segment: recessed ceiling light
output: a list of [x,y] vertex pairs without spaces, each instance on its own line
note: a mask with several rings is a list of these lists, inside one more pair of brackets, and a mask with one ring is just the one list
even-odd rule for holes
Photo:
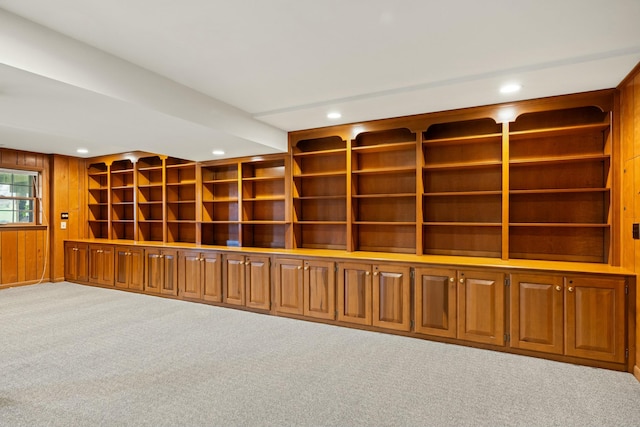
[[510,83],[504,85],[500,87],[500,93],[505,94],[515,93],[519,91],[522,87],[522,85],[518,83]]
[[86,154],[90,151],[88,149],[84,148],[79,148],[75,151],[77,151],[77,153],[82,154]]
[[225,151],[221,150],[213,150],[212,153],[214,155],[220,156],[225,154]]
[[337,112],[331,112],[327,114],[327,118],[332,119],[338,119],[342,117],[341,113]]

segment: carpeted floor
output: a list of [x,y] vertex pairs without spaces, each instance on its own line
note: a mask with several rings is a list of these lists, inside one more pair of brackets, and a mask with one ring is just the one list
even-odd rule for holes
[[629,374],[395,336],[311,323],[68,283],[56,283],[0,290],[0,426],[455,426],[640,426],[640,383]]

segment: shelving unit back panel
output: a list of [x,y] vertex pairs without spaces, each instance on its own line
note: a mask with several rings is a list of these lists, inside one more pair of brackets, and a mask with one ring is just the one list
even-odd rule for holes
[[406,128],[398,128],[396,129],[391,129],[372,132],[360,133],[352,142],[352,147],[370,147],[378,145],[399,143],[414,142],[416,141],[416,135]]
[[352,154],[352,170],[374,170],[382,168],[397,168],[416,167],[416,162],[415,149],[409,149],[411,150],[375,152],[360,152]]
[[346,221],[346,199],[306,199],[294,201],[294,205],[295,219],[299,221]]
[[253,201],[244,201],[242,205],[243,213],[243,221],[285,221],[285,201],[259,201],[255,200]]
[[336,155],[326,155],[310,156],[296,157],[294,160],[295,173],[300,174],[321,174],[337,172],[346,172],[346,152]]
[[352,183],[354,187],[353,194],[360,195],[388,194],[403,193],[415,193],[416,189],[416,176],[415,172],[409,172],[405,173],[397,173],[369,175],[360,175],[356,177],[352,177]]
[[576,126],[585,124],[602,123],[607,120],[608,112],[604,112],[599,108],[595,106],[580,107],[564,109],[556,109],[545,111],[521,114],[514,122],[510,124],[510,132],[515,132],[548,128],[554,128],[566,126]]
[[211,224],[203,223],[201,227],[202,228],[201,232],[202,244],[208,245],[233,246],[240,246],[240,224]]
[[167,225],[168,242],[174,242],[195,243],[196,239],[196,227],[195,223],[191,223],[169,222]]
[[509,145],[510,157],[517,160],[526,159],[543,160],[550,157],[560,157],[579,156],[589,154],[604,154],[605,137],[602,132],[594,132],[596,133],[556,136],[541,138],[527,138],[511,140]]
[[238,213],[239,213],[237,202],[220,202],[216,203],[208,202],[204,202],[202,206],[203,211],[202,220],[206,222],[209,221],[238,221],[239,219]]
[[502,160],[502,148],[501,139],[497,138],[486,142],[470,144],[461,144],[453,143],[445,145],[436,145],[430,146],[428,143],[424,144],[423,151],[424,155],[425,165],[454,164],[472,163],[492,161],[498,162]]
[[138,240],[145,241],[151,241],[162,242],[164,238],[163,235],[163,223],[139,223],[138,227],[139,233]]
[[479,168],[456,170],[436,170],[430,171],[426,169],[423,173],[423,182],[425,193],[458,192],[489,191],[501,190],[502,186],[502,171],[500,167],[488,167],[486,168]]
[[305,153],[322,151],[343,149],[346,148],[346,142],[342,140],[342,138],[338,136],[326,136],[328,137],[323,137],[298,141],[293,147],[293,153]]
[[510,194],[510,205],[509,210],[511,223],[565,223],[588,224],[607,224],[609,204],[608,199],[608,193],[602,192],[582,192],[576,193]]
[[509,175],[510,190],[516,190],[554,189],[603,188],[606,186],[606,178],[608,174],[608,162],[601,160],[583,162],[541,165],[533,164],[522,165],[510,168]]
[[407,197],[382,197],[380,198],[370,198],[358,199],[353,201],[356,221],[402,222],[416,222],[416,202],[415,197],[411,198]]
[[356,250],[363,251],[381,252],[402,253],[409,253],[414,254],[416,250],[416,229],[415,225],[385,225],[375,224],[369,225],[365,224],[353,225],[356,236]]
[[425,222],[476,222],[501,223],[502,207],[502,196],[498,194],[496,195],[477,195],[430,197],[425,199],[423,206],[423,214]]
[[440,225],[425,225],[423,235],[423,246],[424,254],[468,256],[487,257],[500,257],[502,248],[502,227],[478,226]]
[[167,202],[175,202],[196,201],[196,189],[194,184],[185,184],[183,185],[168,185],[166,189],[167,197]]
[[236,164],[229,165],[210,167],[202,167],[202,177],[203,181],[227,180],[236,179],[237,181],[238,175],[238,168]]
[[584,228],[572,227],[510,227],[509,234],[509,257],[516,259],[552,260],[560,261],[606,263],[608,249],[607,241],[609,232],[607,228],[593,227]]
[[302,197],[342,196],[346,196],[347,183],[346,185],[346,176],[329,176],[325,177],[316,177],[298,178],[294,179],[294,186],[297,193],[293,196]]
[[191,203],[167,203],[167,219],[171,221],[195,221],[195,204]]
[[296,248],[327,249],[346,250],[346,224],[342,225],[307,224],[299,224],[295,226]]
[[138,190],[139,198],[139,202],[145,203],[152,202],[161,202],[163,199],[163,187],[158,186],[156,187],[139,187]]
[[462,138],[474,136],[498,134],[502,132],[502,125],[489,118],[476,119],[438,123],[430,125],[427,130],[422,134],[425,141],[451,138]]
[[261,198],[284,197],[285,193],[285,189],[284,180],[267,180],[263,181],[247,181],[243,182],[243,199],[257,199]]
[[109,209],[107,204],[91,204],[88,206],[89,216],[89,220],[104,220],[108,218],[108,209]]
[[273,248],[285,248],[285,242],[284,237],[285,235],[285,225],[276,224],[272,225],[255,224],[255,225],[244,224],[242,227],[242,246],[250,247]]
[[139,204],[139,221],[143,222],[144,221],[159,221],[163,220],[163,207],[161,203],[155,203],[153,204]]

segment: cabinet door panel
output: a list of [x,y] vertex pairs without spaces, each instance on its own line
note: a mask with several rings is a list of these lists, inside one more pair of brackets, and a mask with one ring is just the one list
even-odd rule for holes
[[225,288],[224,297],[224,301],[229,304],[238,305],[244,305],[245,301],[245,257],[242,255],[230,254],[225,256],[224,281],[223,281]]
[[179,254],[178,274],[179,294],[187,298],[199,299],[201,296],[201,274],[202,264],[200,260],[200,255],[198,252],[190,251],[184,251]]
[[89,281],[92,283],[100,284],[103,273],[104,267],[101,254],[102,248],[101,246],[94,245],[90,245],[89,250]]
[[380,327],[406,331],[410,331],[410,267],[404,267],[380,265],[373,266],[373,325]]
[[145,291],[152,293],[160,293],[162,285],[164,271],[161,252],[160,250],[151,249],[147,249],[146,252],[145,262],[146,276]]
[[144,249],[139,249],[129,248],[129,279],[128,286],[130,289],[143,290],[144,286],[145,269],[144,253]]
[[511,279],[511,347],[559,354],[563,354],[563,340],[564,318],[563,297],[564,293],[563,278],[559,276],[526,275],[512,274]]
[[415,328],[416,332],[437,336],[455,338],[457,333],[456,326],[457,315],[456,310],[456,270],[420,268],[416,270],[415,295],[415,313],[416,323]]
[[247,270],[246,288],[246,306],[249,307],[269,310],[271,305],[270,288],[270,257],[265,257],[251,256],[246,266]]
[[221,302],[222,300],[222,289],[220,260],[221,258],[220,254],[216,253],[203,253],[201,256],[203,266],[202,275],[202,282],[204,297],[206,301]]
[[128,288],[129,286],[131,265],[130,258],[128,248],[124,247],[117,247],[115,250],[115,286],[121,288]]
[[77,255],[77,263],[76,265],[77,269],[77,273],[76,280],[83,282],[89,282],[89,248],[87,244],[78,244],[76,253]]
[[100,283],[104,285],[113,286],[114,284],[114,248],[111,246],[103,246],[101,256],[101,263],[102,267],[100,273]]
[[497,345],[504,345],[504,275],[500,273],[467,271],[458,272],[458,339]]
[[372,325],[372,288],[371,265],[367,264],[349,263],[341,263],[339,266],[339,275],[338,316],[338,320],[346,322],[368,325]]
[[303,261],[294,259],[277,259],[275,265],[275,287],[276,311],[282,313],[303,314],[303,283],[304,279],[303,272]]
[[612,279],[565,277],[566,352],[567,355],[621,363],[625,362],[625,295],[624,291],[625,283],[623,279]]
[[333,262],[315,261],[305,261],[304,266],[305,283],[304,290],[304,315],[316,318],[335,320],[335,275]]
[[160,290],[162,294],[171,295],[176,296],[178,291],[177,258],[177,251],[163,250],[161,257],[163,273]]

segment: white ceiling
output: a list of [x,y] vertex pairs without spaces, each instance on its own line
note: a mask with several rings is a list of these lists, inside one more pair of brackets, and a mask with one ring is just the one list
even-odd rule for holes
[[[640,0],[444,0],[224,0],[0,0],[0,145],[24,150],[74,155],[79,146],[90,150],[86,157],[139,149],[195,160],[215,159],[212,149],[223,149],[231,157],[287,151],[286,131],[615,87],[640,60]],[[519,82],[524,86],[518,94],[506,96],[497,91],[504,82]],[[328,120],[326,114],[333,110],[343,113],[340,120]]]

